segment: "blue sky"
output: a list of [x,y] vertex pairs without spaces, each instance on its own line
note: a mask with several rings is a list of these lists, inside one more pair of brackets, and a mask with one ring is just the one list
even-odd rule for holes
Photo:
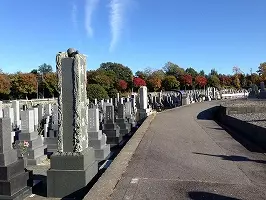
[[252,67],[255,72],[259,64],[266,61],[266,28],[265,24],[266,14],[266,0],[150,0],[47,0],[43,1],[35,0],[1,0],[0,11],[0,68],[5,72],[13,73],[17,71],[28,72],[44,63],[50,64],[55,68],[55,54],[60,51],[65,51],[72,46],[88,56],[87,69],[97,69],[101,62],[118,62],[130,67],[134,72],[149,67],[153,69],[160,69],[168,60],[185,68],[190,67],[207,72],[214,68],[223,73],[232,73],[232,66],[238,66],[247,74]]

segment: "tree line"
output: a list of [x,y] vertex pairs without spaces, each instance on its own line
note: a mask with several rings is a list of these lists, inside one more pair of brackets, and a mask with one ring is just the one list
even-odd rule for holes
[[[111,97],[115,97],[118,92],[125,96],[132,91],[137,91],[140,86],[146,86],[150,92],[157,91],[179,89],[183,90],[190,89],[202,89],[209,86],[219,88],[217,89],[228,88],[234,88],[238,89],[243,88],[249,88],[253,84],[259,85],[260,82],[266,80],[266,62],[260,64],[256,73],[252,73],[247,74],[243,73],[239,67],[233,67],[232,74],[221,74],[215,69],[213,69],[207,74],[202,70],[198,72],[191,67],[185,69],[172,62],[168,62],[160,69],[154,70],[150,68],[147,68],[142,71],[137,71],[134,75],[130,68],[119,63],[107,62],[101,64],[99,68],[95,70],[91,70],[87,71],[87,83],[88,97],[91,101],[96,98],[101,99]],[[7,74],[0,70],[0,99],[23,99],[58,97],[57,76],[55,72],[53,72],[52,66],[45,63],[38,67],[38,69],[34,69],[29,73],[18,72],[11,74]]]

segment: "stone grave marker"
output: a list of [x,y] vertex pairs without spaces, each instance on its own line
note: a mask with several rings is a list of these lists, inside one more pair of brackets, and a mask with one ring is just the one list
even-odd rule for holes
[[99,109],[97,108],[91,108],[89,109],[88,110],[88,126],[89,142],[89,146],[94,148],[95,152],[95,157],[97,161],[101,161],[106,159],[110,153],[110,145],[105,143],[108,141],[106,135],[101,132],[103,131],[98,128],[100,127],[99,120]]
[[86,75],[86,57],[73,49],[69,48],[66,53],[59,52],[56,57],[56,64],[58,79],[59,96],[58,97],[58,152],[52,154],[50,161],[51,167],[47,172],[47,196],[60,198],[64,197],[85,187],[98,172],[98,163],[95,159],[95,153],[93,148],[88,146],[88,135],[87,128],[88,124],[87,111],[87,99],[86,84],[87,80]]
[[14,199],[21,200],[25,198],[31,194],[31,188],[26,185],[29,179],[29,172],[24,170],[24,159],[18,159],[16,150],[13,149],[11,145],[11,123],[10,118],[0,118],[0,199]]

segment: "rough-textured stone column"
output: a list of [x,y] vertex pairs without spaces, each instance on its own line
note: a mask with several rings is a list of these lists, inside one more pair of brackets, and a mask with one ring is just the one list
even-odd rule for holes
[[86,81],[86,57],[73,49],[68,49],[67,53],[59,53],[56,58],[59,93],[58,102],[58,126],[59,130],[58,135],[58,152],[53,154],[51,157],[51,167],[47,172],[47,193],[48,197],[55,197],[62,198],[86,186],[90,181],[98,172],[98,164],[95,160],[94,148],[88,147],[88,122]]

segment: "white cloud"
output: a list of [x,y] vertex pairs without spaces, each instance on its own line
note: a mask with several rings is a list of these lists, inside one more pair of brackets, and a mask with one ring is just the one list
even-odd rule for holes
[[71,18],[74,28],[77,29],[77,25],[78,27],[77,22],[77,6],[74,2],[72,5]]
[[96,8],[99,1],[100,0],[85,0],[85,28],[88,36],[91,37],[93,36],[92,19],[92,15],[95,9]]
[[122,30],[124,23],[123,19],[125,16],[125,10],[127,6],[128,0],[110,0],[110,9],[111,7],[109,18],[110,16],[110,21],[111,31],[112,37],[110,46],[109,50],[112,52],[120,38]]

